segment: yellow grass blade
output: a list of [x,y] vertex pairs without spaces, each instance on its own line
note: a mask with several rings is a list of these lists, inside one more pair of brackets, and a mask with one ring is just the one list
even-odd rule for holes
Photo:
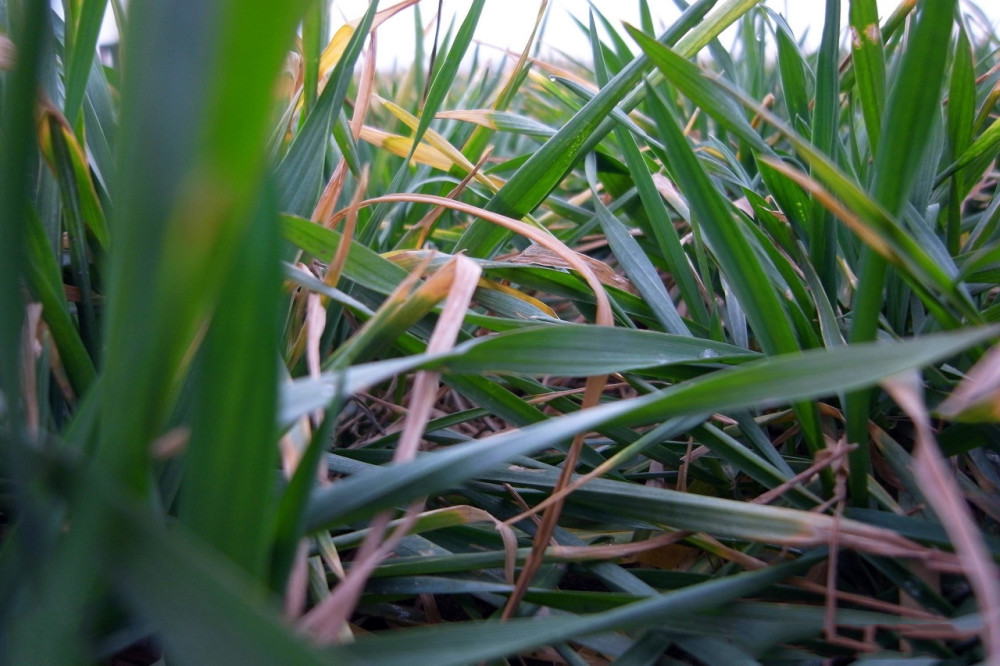
[[[360,138],[365,141],[388,151],[397,156],[405,158],[409,155],[412,142],[410,138],[388,133],[369,126],[362,126],[360,134]],[[410,163],[427,165],[445,172],[450,170],[453,162],[439,150],[425,143],[421,142],[415,149]]]
[[[504,181],[487,176],[476,170],[476,166],[441,135],[429,127],[425,132],[424,139],[429,145],[438,151],[456,167],[466,173],[473,173],[475,179],[495,193],[503,185]],[[416,130],[420,120],[398,105],[376,95],[375,99],[383,105],[387,110],[404,123],[412,130]]]

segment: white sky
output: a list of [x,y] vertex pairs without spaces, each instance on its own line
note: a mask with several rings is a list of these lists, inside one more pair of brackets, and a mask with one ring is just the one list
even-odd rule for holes
[[[575,58],[590,61],[590,46],[586,38],[571,17],[576,16],[586,24],[591,3],[610,21],[618,27],[624,21],[639,25],[639,0],[550,0],[551,8],[543,44],[567,53]],[[477,41],[498,49],[481,49],[481,55],[501,49],[521,51],[529,36],[540,4],[539,0],[487,0],[476,34]],[[380,69],[390,68],[395,60],[408,66],[414,52],[414,35],[413,10],[409,9],[392,18],[378,29],[378,61]],[[766,0],[767,5],[785,16],[796,36],[808,35],[810,43],[819,44],[826,2],[822,0]],[[334,0],[332,16],[335,22],[343,15],[350,19],[358,18],[367,8],[368,0]],[[649,0],[654,22],[665,27],[680,14],[671,0]],[[444,20],[441,31],[447,30],[448,23],[457,13],[456,30],[471,0],[444,0]],[[427,26],[437,10],[438,0],[423,0],[420,5],[423,20]],[[995,0],[981,0],[995,26],[1000,16],[1000,4]],[[878,0],[880,16],[884,18],[899,4],[899,0]],[[848,1],[842,3],[842,22],[846,26]],[[433,40],[433,26],[426,36],[427,49]],[[379,7],[394,5],[393,0],[383,0]],[[730,41],[723,34],[723,44]]]
[[[638,0],[566,0],[550,0],[551,8],[543,44],[589,62],[589,43],[570,15],[577,16],[586,24],[590,2],[616,26],[625,21],[639,25]],[[522,50],[530,34],[539,6],[539,0],[487,0],[476,34],[477,41],[494,48],[481,48],[481,56],[500,55],[499,49]],[[414,52],[414,13],[412,7],[393,17],[378,29],[378,63],[381,70],[391,69],[395,62],[408,67]],[[807,35],[811,44],[818,44],[822,29],[825,0],[765,0],[768,5],[785,16],[797,36]],[[333,0],[332,18],[335,28],[344,16],[349,20],[361,17],[368,5],[368,0]],[[680,14],[671,0],[648,0],[657,24],[665,26]],[[471,0],[444,0],[443,33],[454,16],[457,29]],[[432,19],[438,7],[438,0],[423,0],[420,5],[424,23],[428,28],[425,39],[428,53],[433,37]],[[995,0],[982,0],[981,4],[995,26],[1000,19],[1000,4]],[[116,38],[112,15],[108,10],[101,38],[102,43]],[[885,17],[898,5],[898,0],[878,0],[880,16]],[[845,26],[848,2],[842,3],[842,18]],[[395,5],[395,0],[381,0],[380,7]],[[730,41],[723,35],[723,44]]]

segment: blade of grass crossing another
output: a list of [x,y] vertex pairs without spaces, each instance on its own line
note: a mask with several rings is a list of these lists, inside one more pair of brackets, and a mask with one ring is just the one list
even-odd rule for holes
[[[737,100],[743,107],[757,114],[781,133],[808,164],[816,176],[865,223],[864,230],[875,235],[864,239],[867,244],[881,243],[906,260],[896,266],[915,281],[938,292],[949,304],[971,321],[979,321],[978,311],[961,289],[957,289],[952,278],[914,239],[912,234],[831,160],[777,117],[743,92],[725,81],[705,75],[697,66],[639,33],[633,32],[633,36],[656,63],[667,79],[704,111],[758,150],[758,163],[763,159],[773,163],[777,156],[738,112],[727,106],[729,98]],[[792,200],[783,195],[779,200],[791,204],[787,214],[801,223],[807,216],[801,203],[802,193],[801,189]],[[776,195],[783,183],[761,165],[762,174]],[[954,328],[953,317],[942,319],[944,325]],[[706,104],[708,99],[720,101]],[[854,229],[855,233],[863,235],[861,230]]]
[[698,65],[686,59],[684,55],[645,35],[631,26],[627,26],[630,34],[646,55],[666,77],[669,81],[688,97],[696,106],[716,119],[723,128],[735,134],[757,152],[768,155],[774,152],[759,135],[745,116],[740,107],[717,82],[705,76]]
[[323,91],[313,106],[306,120],[277,168],[277,186],[281,211],[307,216],[311,213],[320,195],[323,164],[332,128],[341,109],[354,68],[374,19],[378,3],[372,2],[360,22],[354,30],[343,53],[338,60]]
[[110,233],[101,202],[96,191],[87,154],[84,146],[75,136],[66,120],[53,108],[46,105],[40,123],[40,142],[44,154],[64,191],[64,206],[74,206],[82,218],[80,229],[85,229],[91,234],[101,252],[93,260],[100,269],[104,262],[103,252],[108,250]]
[[[439,66],[435,68],[426,97],[423,102],[418,124],[414,131],[409,157],[398,169],[388,188],[390,192],[398,191],[408,169],[409,159],[417,148],[452,86],[459,68],[473,36],[483,8],[484,0],[476,0],[469,9],[447,54]],[[374,240],[381,224],[388,212],[389,206],[385,205],[377,208],[363,227],[358,236],[364,243],[369,244]],[[417,5],[417,32],[416,71],[418,77],[423,77],[422,62],[423,44],[419,20],[419,5]],[[393,225],[385,231],[387,238],[398,230]]]
[[680,291],[680,295],[687,307],[691,317],[699,324],[706,327],[710,326],[710,317],[701,294],[697,278],[664,203],[633,136],[620,127],[615,129],[617,138],[622,145],[626,163],[634,182],[645,211],[649,218],[658,247]]
[[647,99],[671,160],[669,169],[689,203],[693,220],[700,228],[718,262],[719,268],[727,277],[731,287],[739,300],[764,351],[770,354],[783,353],[798,350],[799,345],[792,326],[765,271],[743,233],[729,205],[708,176],[658,91],[650,89]]
[[676,51],[687,57],[692,57],[719,35],[728,27],[745,15],[758,4],[761,0],[727,0],[713,7],[709,14],[689,31],[684,34],[676,44]]
[[[487,210],[518,219],[529,213],[542,202],[580,156],[585,144],[625,95],[632,91],[649,68],[649,60],[639,56],[631,62],[617,75],[552,137],[521,166],[486,206]],[[483,219],[473,223],[460,239],[456,251],[466,250],[473,256],[490,256],[509,235],[507,231],[497,228]],[[667,31],[661,39],[667,43],[675,43],[690,24],[682,18],[673,29]],[[687,10],[686,17],[703,17],[716,0],[700,0]],[[607,124],[605,134],[613,129],[613,125]]]
[[[81,302],[78,308],[78,315],[80,336],[92,356],[96,357],[101,347],[98,340],[99,332],[95,310],[93,282],[90,266],[86,220],[104,219],[98,205],[96,210],[87,206],[88,201],[96,205],[96,196],[93,192],[88,171],[85,182],[81,182],[76,176],[71,152],[75,146],[68,145],[73,136],[57,122],[54,116],[48,115],[49,136],[51,140],[53,162],[64,203],[63,212],[65,231],[69,244],[73,284],[81,290]],[[91,188],[89,193],[93,197],[88,197],[86,188]]]
[[596,179],[596,161],[592,152],[586,161],[587,177],[594,195],[594,204],[601,227],[615,256],[633,284],[653,311],[666,332],[682,335],[691,335],[690,331],[679,314],[657,271],[634,238],[630,235],[622,222],[615,217],[600,200]]
[[988,154],[993,154],[1000,143],[1000,119],[993,122],[957,159],[955,163],[947,168],[941,178],[949,176],[981,159]]
[[[331,595],[318,604],[305,615],[299,627],[307,631],[319,642],[333,642],[349,619],[360,598],[366,581],[379,562],[390,555],[422,511],[421,506],[411,505],[402,520],[403,525],[388,533],[392,512],[381,514],[374,519],[346,578],[332,591]],[[443,353],[452,347],[459,334],[465,313],[469,307],[481,270],[478,264],[463,255],[457,255],[425,282],[425,287],[434,284],[445,303],[427,345],[427,353]],[[416,459],[425,429],[437,398],[440,374],[432,370],[422,370],[416,374],[400,439],[393,455],[393,462],[398,465]]]
[[301,539],[304,533],[304,510],[310,494],[318,480],[316,471],[322,456],[330,444],[344,401],[342,395],[337,395],[327,408],[322,423],[316,429],[297,464],[287,486],[279,499],[272,515],[270,540],[271,552],[269,584],[272,590],[279,593],[284,590]]
[[423,103],[417,127],[414,131],[414,145],[420,141],[454,83],[459,67],[472,40],[486,0],[475,0],[466,11],[466,15],[446,56],[434,73],[427,96]]
[[[793,325],[764,269],[728,204],[708,177],[680,128],[657,91],[650,87],[647,99],[671,159],[670,169],[688,199],[692,214],[718,261],[721,270],[726,277],[764,351],[770,354],[790,352],[800,348]],[[822,447],[822,436],[814,406],[802,404],[795,407],[811,449],[817,450]],[[657,50],[667,50],[659,44]]]
[[[505,111],[516,98],[516,94],[529,72],[532,64],[528,58],[531,47],[545,18],[549,0],[540,0],[538,9],[531,32],[514,66],[509,73],[498,72],[497,85],[501,79],[505,81],[496,94],[491,108],[496,111]],[[486,149],[493,134],[488,128],[478,127],[472,133],[462,148],[463,154],[472,161],[477,161]]]
[[[593,195],[593,203],[602,229],[616,257],[627,275],[650,307],[666,331],[683,335],[690,335],[690,331],[679,314],[657,271],[639,245],[628,232],[624,225],[610,212],[601,200],[598,192],[596,154],[590,153],[586,158],[585,173]],[[607,82],[608,74],[604,63],[602,48],[598,40],[593,11],[590,13],[590,29],[592,50],[598,82],[604,86]],[[656,194],[651,178],[645,178],[648,197],[650,188],[663,207],[661,198]],[[648,176],[644,164],[636,164],[632,163],[639,168],[644,176]],[[634,178],[643,178],[637,174]]]
[[[660,423],[671,417],[730,411],[818,398],[871,385],[905,370],[932,364],[996,337],[1000,327],[993,326],[925,336],[898,343],[871,343],[773,356],[729,370],[712,373],[639,398],[609,403],[525,427],[519,431],[499,434],[424,456],[402,466],[380,468],[352,476],[313,494],[308,512],[307,530],[313,531],[341,523],[366,518],[386,508],[402,505],[416,498],[443,492],[495,468],[520,455],[529,455],[572,437],[575,433],[612,424],[633,426],[649,423]],[[411,364],[400,364],[402,371],[420,367],[420,359],[411,359]],[[373,376],[372,383],[386,380],[386,375]],[[308,410],[323,406],[310,403]],[[427,358],[426,363],[435,363],[437,359]]]
[[[356,241],[351,241],[351,246],[343,270],[344,277],[363,284],[368,288],[385,295],[390,294],[407,275],[407,271]],[[313,223],[306,219],[289,215],[282,215],[281,222],[284,238],[314,257],[325,262],[331,261],[343,240],[343,235],[338,232]]]

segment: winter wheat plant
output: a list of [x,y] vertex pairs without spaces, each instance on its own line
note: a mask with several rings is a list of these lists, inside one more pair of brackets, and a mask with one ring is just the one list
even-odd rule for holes
[[[995,161],[1000,149],[1000,41],[979,8],[956,0],[904,0],[890,16],[878,16],[875,0],[827,0],[819,49],[807,48],[775,9],[754,0],[697,0],[668,22],[655,2],[639,1],[639,25],[617,25],[595,10],[575,18],[593,48],[587,62],[538,55],[550,6],[510,2],[537,30],[502,66],[481,56],[475,35],[486,0],[463,2],[458,19],[435,30],[439,2],[375,3],[347,24],[324,1],[65,0],[58,16],[45,1],[7,0],[0,8],[0,662],[8,664],[126,663],[253,664],[626,664],[847,663],[859,657],[904,664],[1000,662],[1000,429],[1000,201]],[[408,66],[377,71],[378,26],[409,19],[421,37]],[[123,42],[102,60],[94,48],[104,11],[113,11]]]

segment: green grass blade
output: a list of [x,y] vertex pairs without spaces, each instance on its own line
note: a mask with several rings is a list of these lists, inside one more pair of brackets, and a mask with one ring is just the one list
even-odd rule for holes
[[502,623],[483,624],[472,627],[457,625],[416,630],[381,636],[377,640],[359,641],[343,649],[367,663],[389,666],[411,664],[416,655],[425,654],[437,664],[455,666],[501,657],[538,646],[551,644],[577,636],[618,629],[633,629],[663,625],[673,618],[716,607],[749,595],[795,574],[820,558],[815,552],[792,562],[777,565],[755,572],[740,574],[698,584],[623,606],[617,609],[584,617],[515,619]]
[[776,37],[777,43],[778,65],[781,78],[781,92],[785,105],[787,114],[790,119],[800,118],[804,122],[810,118],[809,104],[812,97],[807,76],[808,66],[794,39],[791,30],[783,19],[778,22],[776,18]]
[[[963,23],[959,21],[957,39],[951,73],[948,97],[947,125],[950,153],[953,159],[963,154],[969,147],[972,141],[973,127],[976,111],[976,80],[974,56],[967,32]],[[966,190],[964,176],[953,176],[949,194],[946,229],[946,241],[949,252],[952,256],[959,254],[961,242],[962,199]]]
[[[97,409],[96,453],[84,464],[105,486],[146,503],[150,498],[149,448],[166,423],[190,353],[219,293],[220,276],[229,274],[249,212],[242,208],[259,186],[264,165],[263,135],[270,111],[271,85],[297,20],[295,3],[267,10],[253,2],[221,6],[208,2],[176,6],[137,4],[131,8],[127,51],[131,57],[125,83],[120,165],[116,186],[115,242],[106,294],[105,347],[110,350],[100,381],[102,402]],[[110,535],[117,519],[105,496],[74,485],[70,497],[74,527],[61,536],[40,588],[32,591],[34,605],[23,619],[27,627],[42,617],[50,640],[40,644],[52,654],[30,663],[67,663],[76,660],[79,634],[97,629],[81,619],[102,600],[104,557],[118,545]],[[143,165],[156,164],[157,178],[150,178]]]
[[639,4],[640,18],[640,23],[644,32],[650,35],[654,33],[653,19],[648,0],[640,0]]
[[0,190],[0,392],[4,395],[7,406],[4,420],[16,433],[22,429],[20,391],[20,355],[22,327],[24,312],[20,281],[23,276],[26,239],[24,218],[30,217],[30,166],[36,152],[35,139],[34,103],[42,49],[42,41],[49,30],[46,9],[33,4],[23,8],[13,7],[8,10],[9,29],[18,43],[18,65],[5,81],[2,92],[2,112],[1,117],[5,148],[0,152],[0,173],[5,184]]
[[259,580],[265,580],[270,535],[260,527],[269,519],[273,502],[268,491],[277,459],[277,362],[280,284],[278,253],[279,239],[274,221],[276,208],[266,193],[240,247],[195,367],[193,391],[194,412],[190,439],[185,454],[185,473],[179,500],[179,517],[188,528]]
[[606,60],[609,56],[617,60],[616,71],[633,58],[632,53],[626,41],[620,36],[613,23],[602,14],[597,7],[591,5],[589,14],[599,20],[612,43],[613,51],[601,43],[599,34],[595,28],[593,18],[590,23],[590,37],[592,42],[600,46],[601,50],[607,52]]
[[264,588],[182,530],[166,531],[156,518],[118,500],[115,509],[119,548],[108,564],[116,591],[129,607],[155,624],[166,648],[175,659],[188,663],[243,664],[256,662],[291,664],[322,664],[328,661],[292,634],[280,621],[275,603],[267,598]]
[[891,90],[883,120],[883,140],[880,144],[875,159],[874,198],[892,214],[897,216],[909,195],[929,142],[931,128],[935,118],[940,114],[941,82],[945,80],[945,66],[948,61],[948,49],[952,30],[955,1],[944,0],[940,2],[923,3],[914,32],[910,37],[897,74],[891,84]]
[[307,117],[315,102],[318,89],[320,59],[324,46],[324,3],[313,0],[307,5],[302,24],[302,110],[303,118]]
[[498,373],[527,375],[583,376],[589,372],[625,372],[683,363],[699,364],[738,363],[754,359],[757,355],[732,345],[653,331],[583,325],[561,325],[523,328],[463,342],[450,353],[431,356],[420,355],[415,343],[402,338],[397,342],[415,356],[356,365],[346,369],[342,380],[337,373],[324,375],[322,380],[301,379],[286,387],[283,397],[282,422],[287,423],[316,409],[325,407],[339,389],[349,395],[399,374],[420,368],[441,370],[453,376],[445,378],[477,403],[491,408],[500,417],[518,424],[540,421],[538,410],[519,401],[505,402],[498,394],[501,389],[478,375]]
[[[120,158],[125,164],[157,164],[157,178],[149,178],[142,168],[124,169],[117,183],[116,247],[107,294],[106,346],[117,351],[106,365],[104,428],[98,456],[102,466],[128,479],[136,490],[146,489],[148,445],[163,427],[197,335],[217,301],[224,276],[230,274],[236,251],[254,211],[247,209],[262,181],[272,84],[297,18],[298,3],[283,4],[280,11],[262,11],[253,3],[238,3],[226,11],[202,2],[182,10],[146,7],[132,11],[127,46],[133,64],[126,70]],[[188,103],[178,105],[172,94],[183,89]],[[191,46],[179,56],[175,47],[179,40]],[[160,132],[145,131],[152,123]],[[117,408],[130,403],[129,411]]]
[[[0,153],[0,176],[4,185],[0,189],[0,401],[0,468],[4,477],[11,479],[9,504],[13,518],[8,523],[10,540],[2,543],[2,588],[5,593],[17,585],[16,580],[22,577],[38,582],[51,558],[48,545],[45,509],[47,502],[32,492],[43,472],[32,464],[30,453],[38,445],[29,439],[28,409],[23,398],[22,362],[27,360],[22,351],[22,327],[26,319],[22,281],[28,272],[25,255],[30,253],[27,227],[34,222],[30,199],[32,164],[36,159],[35,97],[41,70],[45,41],[50,37],[49,9],[45,3],[7,6],[7,28],[18,49],[16,68],[5,76],[0,96],[0,130],[4,146]],[[74,658],[79,647],[77,633],[61,622],[72,610],[49,615],[32,591],[27,612],[12,593],[0,601],[0,617],[4,622],[5,656],[16,657],[18,630],[28,635],[41,631],[59,641],[49,653],[53,659]]]
[[884,112],[886,79],[884,46],[878,22],[878,9],[875,0],[851,0],[849,13],[851,34],[852,61],[856,87],[861,106],[871,152],[876,154],[880,141],[882,117]]
[[[816,67],[816,82],[815,103],[812,120],[812,140],[817,150],[835,160],[835,149],[839,115],[838,53],[841,6],[840,0],[827,0],[823,34]],[[836,257],[837,253],[836,228],[833,217],[820,201],[814,201],[812,208],[812,224],[808,230],[810,256],[814,267],[819,275],[828,298],[834,299],[837,292]]]
[[103,66],[98,59],[94,59],[91,69],[83,102],[85,135],[86,144],[91,160],[90,166],[94,173],[94,178],[101,191],[107,193],[110,189],[109,178],[114,173],[113,160],[114,151],[113,147],[117,124],[116,110],[111,95],[111,85],[108,80]]
[[64,111],[70,125],[75,125],[94,60],[96,56],[96,48],[103,18],[108,0],[83,0],[74,7],[74,26],[66,25],[67,32],[73,30],[72,39],[67,39],[67,45],[71,44],[71,53],[68,54],[65,80],[66,93]]
[[942,174],[941,179],[945,178],[966,167],[987,155],[995,155],[1000,147],[1000,120],[996,120],[976,138],[974,142],[964,150],[955,162]]
[[43,316],[50,329],[71,384],[77,395],[83,396],[96,377],[94,363],[82,341],[69,309],[62,283],[60,268],[41,223],[36,214],[28,214],[25,226],[27,246],[26,257],[28,282],[34,295],[43,304]]
[[[353,241],[344,270],[344,276],[387,296],[407,275],[406,271],[360,243]],[[342,238],[341,234],[303,218],[284,214],[281,218],[285,238],[318,259],[328,262],[332,259]]]
[[469,341],[457,346],[453,352],[441,358],[440,362],[446,371],[461,374],[515,373],[529,375],[583,376],[589,372],[602,374],[654,367],[677,363],[720,363],[749,361],[759,356],[735,346],[681,335],[634,329],[603,327],[588,325],[560,325],[523,328]]

